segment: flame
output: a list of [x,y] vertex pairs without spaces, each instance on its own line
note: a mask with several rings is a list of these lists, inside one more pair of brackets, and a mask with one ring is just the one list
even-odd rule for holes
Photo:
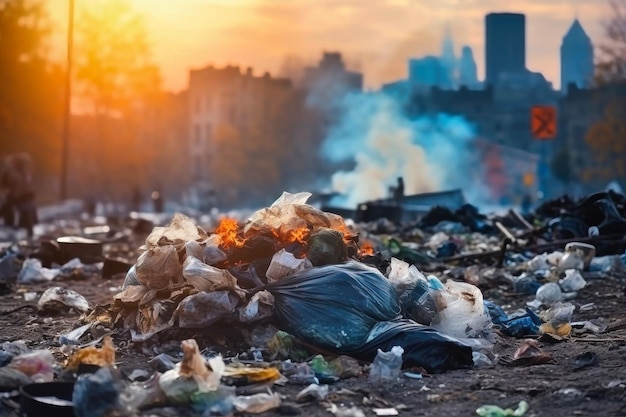
[[294,229],[289,231],[288,234],[287,239],[290,243],[295,242],[306,244],[310,233],[310,231],[308,227],[302,227],[300,228]]
[[358,255],[361,256],[370,256],[374,254],[374,248],[372,244],[368,241],[363,242],[363,243],[359,249]]
[[221,221],[217,228],[214,232],[220,236],[221,244],[222,248],[241,247],[245,244],[245,239],[241,238],[238,233],[239,226],[237,220],[230,218],[225,218],[221,220]]

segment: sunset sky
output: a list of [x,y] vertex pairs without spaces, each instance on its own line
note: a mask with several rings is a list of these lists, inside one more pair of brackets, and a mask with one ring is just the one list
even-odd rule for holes
[[[563,35],[577,16],[595,45],[603,40],[603,24],[609,8],[605,0],[519,0],[508,2],[500,0],[163,0],[129,0],[138,12],[145,15],[154,59],[161,69],[166,88],[176,91],[186,88],[189,68],[230,64],[253,67],[257,75],[269,70],[274,75],[287,55],[298,55],[305,63],[314,64],[325,50],[343,52],[349,67],[363,71],[367,88],[377,88],[381,83],[406,78],[407,58],[438,53],[445,26],[450,26],[458,56],[463,45],[471,45],[478,66],[479,78],[484,78],[484,15],[490,12],[521,12],[526,14],[527,65],[530,70],[542,72],[555,87],[559,87],[559,49]],[[57,50],[62,51],[67,21],[67,0],[48,0],[55,26],[54,44]],[[76,14],[90,0],[76,0]]]

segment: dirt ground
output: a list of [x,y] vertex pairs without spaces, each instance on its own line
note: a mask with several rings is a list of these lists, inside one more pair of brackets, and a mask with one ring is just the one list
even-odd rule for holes
[[[295,403],[295,396],[304,386],[285,385],[272,388],[283,396],[284,407],[262,414],[268,416],[290,415],[323,416],[333,415],[327,409],[333,404],[346,407],[357,406],[368,416],[375,416],[373,408],[396,408],[401,416],[473,416],[480,405],[491,404],[514,409],[522,399],[529,403],[528,416],[626,416],[626,328],[624,324],[626,273],[603,276],[587,277],[589,283],[572,302],[576,306],[573,322],[602,318],[608,321],[609,326],[606,332],[596,335],[575,329],[570,338],[559,342],[539,340],[540,346],[555,359],[552,363],[522,367],[509,366],[510,359],[522,340],[499,336],[496,351],[500,360],[494,368],[450,371],[418,379],[401,378],[397,385],[388,387],[374,386],[368,382],[367,373],[359,377],[339,381],[330,385],[330,394],[326,402]],[[0,297],[0,342],[24,340],[31,349],[50,348],[59,362],[65,359],[59,348],[59,335],[71,330],[79,317],[75,314],[51,317],[37,315],[35,302],[24,302],[24,293],[35,291],[40,295],[50,284],[15,287],[12,293]],[[87,298],[91,305],[110,303],[113,295],[119,291],[122,281],[121,277],[111,280],[93,278],[83,281],[54,282],[54,285],[73,289]],[[166,343],[159,346],[143,346],[121,343],[117,338],[117,366],[128,373],[135,369],[151,370],[148,360],[156,353],[169,349],[178,342]],[[533,297],[510,294],[510,287],[483,288],[485,298],[501,305],[510,313]],[[194,412],[184,408],[164,407],[140,411],[140,416],[192,416]],[[599,364],[577,370],[573,359],[586,352],[597,353]],[[593,303],[593,307],[581,312],[579,306]],[[202,331],[195,334],[199,341],[204,340]]]

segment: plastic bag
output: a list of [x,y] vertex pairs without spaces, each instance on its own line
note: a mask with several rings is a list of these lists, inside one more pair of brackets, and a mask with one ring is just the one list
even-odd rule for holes
[[392,321],[378,323],[373,329],[365,344],[352,351],[343,353],[360,360],[373,362],[379,349],[383,351],[389,351],[395,346],[400,346],[405,350],[402,356],[403,364],[402,368],[421,367],[430,373],[435,373],[453,369],[469,368],[473,366],[472,348],[458,340],[441,333],[431,328],[418,324],[411,320],[401,319]]
[[[270,207],[259,210],[252,215],[244,228],[244,234],[247,236],[258,234],[271,233],[275,233],[281,241],[291,241],[293,231],[300,229],[309,229],[309,231],[314,231],[320,228],[345,228],[345,224],[339,221],[336,215],[324,212],[305,203],[313,195],[308,192],[304,192],[293,194],[284,192]],[[345,229],[338,229],[336,230],[342,231]]]
[[228,291],[215,291],[213,292],[203,292],[189,296],[182,300],[174,312],[169,325],[173,325],[175,320],[178,319],[178,324],[180,328],[202,328],[207,327],[224,318],[233,316],[236,310],[239,300],[235,295]]
[[18,371],[30,378],[32,382],[49,382],[53,380],[54,376],[53,366],[54,364],[54,359],[51,352],[45,349],[39,349],[31,352],[22,354],[12,359],[7,368]]
[[198,259],[190,256],[184,261],[182,274],[186,281],[190,283],[195,288],[200,291],[209,292],[219,290],[233,290],[239,293],[242,298],[244,295],[242,291],[238,286],[236,278],[231,273],[226,270],[207,265]]
[[180,282],[182,277],[182,266],[179,260],[178,254],[175,246],[171,245],[157,246],[151,247],[145,252],[139,256],[135,267],[137,279],[140,283],[152,289],[159,290],[166,289],[173,283]]
[[485,333],[492,325],[490,317],[485,312],[482,293],[476,286],[467,283],[448,280],[445,285],[444,289],[441,293],[444,304],[440,306],[439,311],[432,323],[432,327],[450,336],[458,338],[468,338],[479,337]]
[[256,292],[245,307],[239,309],[239,318],[242,323],[252,323],[269,317],[273,315],[274,303],[274,296],[269,292],[263,289],[263,291]]
[[565,277],[559,281],[559,285],[564,292],[575,292],[580,290],[586,286],[586,282],[578,270],[574,269],[569,269],[565,271]]
[[377,322],[391,320],[398,317],[400,310],[395,291],[387,279],[377,270],[356,262],[350,262],[345,264],[314,268],[297,274],[277,284],[268,285],[267,289],[275,296],[275,312],[284,329],[295,336],[320,347],[331,349],[356,349],[364,343],[371,329]]
[[42,267],[42,264],[40,260],[35,258],[29,258],[24,261],[21,269],[17,277],[17,282],[21,284],[30,284],[41,283],[51,281],[59,275],[60,271],[59,269],[50,269]]
[[404,367],[420,366],[430,372],[469,367],[473,364],[471,347],[438,332],[409,320],[394,320],[399,314],[399,303],[393,287],[377,270],[356,262],[349,262],[345,264],[319,267],[301,273],[266,288],[275,296],[275,311],[282,328],[306,342],[339,354],[343,354],[362,360],[371,362],[379,350],[388,351],[394,346],[400,346],[404,349],[403,362]]
[[206,233],[200,228],[195,225],[191,219],[180,213],[176,213],[168,226],[164,227],[155,227],[146,240],[146,247],[149,249],[159,246],[167,246],[171,245],[175,246],[177,250],[182,249],[187,242],[193,240],[202,240],[208,237]]
[[75,291],[58,287],[54,287],[48,289],[43,293],[38,302],[38,309],[43,312],[52,311],[56,312],[72,308],[79,312],[83,313],[89,311],[89,305],[86,299],[81,295]]
[[266,272],[266,276],[268,283],[275,283],[295,273],[312,267],[311,263],[309,262],[307,258],[299,259],[295,257],[292,253],[288,252],[284,249],[282,249],[274,255]]
[[415,266],[394,257],[392,257],[390,263],[388,278],[391,283],[395,288],[398,295],[402,294],[408,290],[412,290],[417,284],[418,280],[426,280],[426,278]]
[[389,352],[385,352],[379,349],[372,365],[368,379],[370,383],[377,384],[381,384],[392,383],[398,380],[401,372],[402,362],[402,356],[404,352],[403,348],[399,346],[394,346]]

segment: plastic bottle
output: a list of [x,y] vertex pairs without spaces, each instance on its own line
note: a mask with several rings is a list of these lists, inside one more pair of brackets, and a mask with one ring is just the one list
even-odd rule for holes
[[399,346],[395,346],[388,352],[384,352],[379,349],[372,365],[369,376],[369,380],[371,383],[378,384],[383,383],[383,384],[396,382],[400,375],[402,364],[402,354],[404,353],[404,349]]

